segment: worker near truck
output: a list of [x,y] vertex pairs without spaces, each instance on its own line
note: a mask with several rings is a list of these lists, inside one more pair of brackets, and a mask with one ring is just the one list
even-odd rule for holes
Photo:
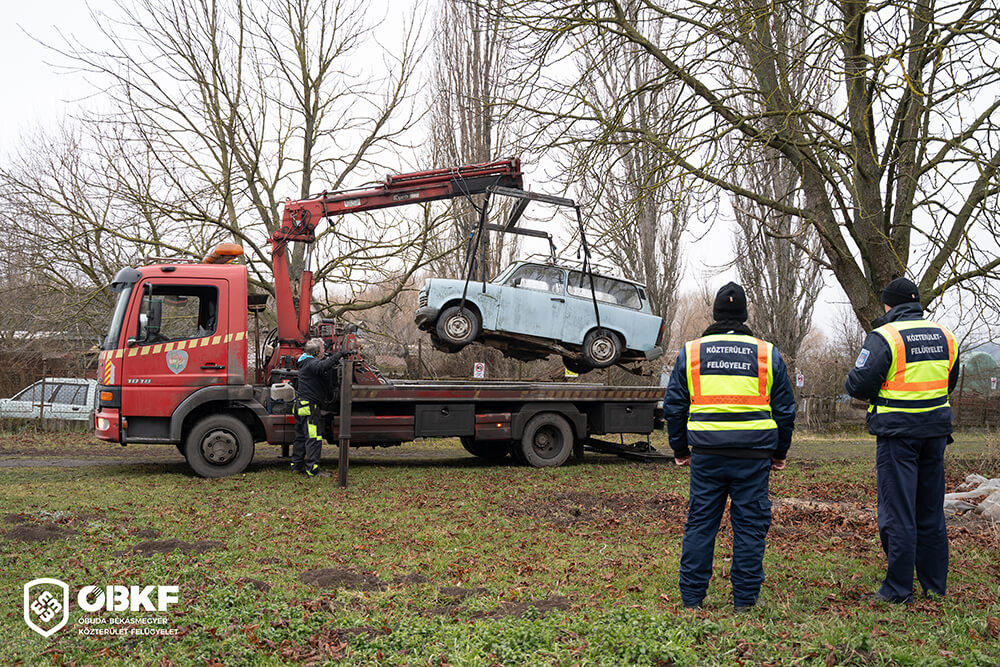
[[917,285],[904,277],[891,281],[881,293],[885,314],[876,320],[844,385],[848,395],[870,402],[866,419],[870,434],[876,435],[876,472],[878,526],[882,548],[887,558],[886,576],[874,598],[893,603],[912,603],[914,570],[925,594],[945,595],[948,566],[948,541],[943,505],[945,486],[943,455],[953,429],[949,395],[958,382],[958,351],[954,335],[945,327],[924,318]]
[[678,466],[690,466],[689,511],[682,544],[679,584],[683,606],[690,609],[700,608],[711,578],[715,539],[729,497],[733,539],[731,578],[734,610],[743,612],[756,605],[764,578],[763,561],[766,535],[771,524],[770,470],[783,470],[794,426],[795,401],[785,364],[776,346],[755,337],[745,323],[748,317],[745,291],[740,285],[730,282],[718,291],[713,306],[714,323],[706,329],[702,337],[685,344],[678,354],[667,388],[664,407],[670,443]]
[[331,385],[329,373],[347,353],[342,351],[325,356],[324,343],[321,338],[314,338],[307,341],[298,360],[297,397],[294,404],[295,422],[295,437],[293,443],[291,468],[294,472],[313,477],[330,475],[320,469],[322,441],[320,418],[320,408],[326,397],[327,389]]

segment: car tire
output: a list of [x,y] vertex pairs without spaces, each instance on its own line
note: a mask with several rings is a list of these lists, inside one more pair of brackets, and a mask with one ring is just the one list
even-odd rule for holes
[[562,357],[564,366],[568,371],[579,374],[584,374],[594,369],[589,363],[567,357]]
[[520,445],[520,452],[525,462],[534,467],[557,467],[566,462],[573,450],[574,440],[572,428],[567,420],[559,414],[549,412],[536,415],[529,420],[525,426]]
[[453,306],[444,310],[439,317],[436,326],[436,331],[438,336],[444,344],[460,349],[472,342],[479,336],[481,324],[479,318],[472,310],[459,306]]
[[254,457],[254,443],[249,429],[242,421],[231,415],[222,415],[207,416],[196,423],[189,433],[185,441],[184,453],[190,467],[198,476],[209,478],[222,477],[242,473],[247,467]]
[[602,328],[596,328],[587,333],[584,339],[582,351],[585,362],[594,368],[603,368],[611,366],[620,359],[623,349],[623,345],[620,338],[615,332]]
[[500,461],[508,457],[509,450],[507,441],[476,441],[472,436],[460,436],[461,443],[465,450],[476,457],[491,461]]

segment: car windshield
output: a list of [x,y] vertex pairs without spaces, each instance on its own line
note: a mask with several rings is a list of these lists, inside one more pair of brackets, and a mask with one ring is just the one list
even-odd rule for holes
[[[598,301],[635,309],[641,308],[642,304],[637,286],[627,282],[599,276],[593,276],[594,295]],[[571,271],[567,291],[571,295],[591,299],[591,286],[589,276],[579,271]]]
[[102,350],[111,350],[117,347],[119,336],[132,289],[131,284],[123,289],[119,294],[118,299],[111,321],[107,335],[102,346]]

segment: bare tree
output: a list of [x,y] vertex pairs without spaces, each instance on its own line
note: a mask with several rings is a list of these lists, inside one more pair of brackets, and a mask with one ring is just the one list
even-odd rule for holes
[[[510,148],[507,121],[501,115],[496,103],[504,95],[509,62],[506,38],[499,34],[500,19],[506,0],[486,0],[487,6],[481,7],[463,0],[441,0],[438,6],[434,35],[434,66],[431,77],[431,101],[429,118],[431,160],[437,166],[483,163],[500,157]],[[449,202],[449,211],[435,235],[429,239],[432,251],[441,258],[435,264],[435,270],[450,275],[460,275],[464,267],[470,234],[477,229],[484,196],[478,195],[468,198],[458,198]],[[486,247],[484,267],[478,267],[489,276],[510,260],[516,247],[516,237],[490,239],[488,232],[483,241]],[[498,206],[498,214],[507,209]]]
[[[592,213],[587,226],[596,256],[618,267],[626,277],[645,283],[652,310],[670,322],[674,320],[682,268],[681,240],[701,198],[693,179],[685,179],[683,172],[662,162],[655,147],[632,134],[608,127],[582,127],[567,138],[571,159],[568,184],[578,182],[587,210]],[[616,115],[620,125],[635,125],[658,135],[681,137],[682,108],[676,105],[679,87],[658,86],[646,87],[663,73],[658,64],[645,57],[636,45],[615,35],[602,34],[593,40],[583,41],[576,46],[577,66],[583,74],[579,80],[582,94],[602,116]],[[623,6],[633,21],[657,36],[666,21],[634,1]],[[619,97],[624,89],[641,91],[622,104]],[[669,334],[663,344],[670,347]]]
[[[17,184],[10,195],[27,207],[40,198],[73,219],[80,236],[106,234],[161,254],[200,257],[213,241],[234,240],[246,247],[252,278],[260,286],[270,290],[270,253],[266,239],[279,225],[283,199],[353,184],[385,168],[379,163],[399,146],[402,135],[414,122],[409,87],[416,56],[411,33],[399,54],[373,54],[370,39],[375,26],[366,20],[362,4],[351,0],[222,0],[210,3],[193,0],[138,0],[119,4],[116,17],[94,13],[105,47],[71,43],[59,49],[74,67],[93,78],[109,107],[82,118],[95,134],[75,148],[104,172],[106,217],[73,209],[83,205],[76,194],[62,192],[52,179],[32,179],[20,163],[3,170],[0,180]],[[398,292],[411,272],[424,261],[425,223],[391,215],[341,221],[319,231],[315,281],[392,284]],[[107,218],[119,219],[119,209],[135,216],[133,232],[114,231]],[[292,257],[291,274],[296,277],[303,266],[301,252]],[[335,309],[360,308],[367,304],[340,302]],[[351,290],[330,290],[349,302]],[[51,212],[42,208],[33,215],[40,220]]]
[[[645,5],[668,23],[657,38],[632,18],[619,0],[591,0],[560,6],[533,0],[513,0],[505,10],[512,38],[523,36],[519,44],[533,95],[507,100],[512,106],[530,109],[542,118],[538,128],[559,137],[575,124],[589,123],[627,133],[655,147],[666,164],[680,167],[692,176],[815,228],[823,251],[816,259],[832,272],[849,298],[855,315],[865,326],[880,313],[879,290],[894,277],[908,273],[917,279],[925,305],[936,303],[947,291],[980,278],[996,281],[1000,264],[996,199],[1000,164],[999,96],[1000,72],[992,60],[1000,41],[995,3],[978,0],[962,0],[942,8],[927,0],[824,2],[813,22],[794,0],[773,3],[756,0],[703,3],[685,0]],[[589,105],[577,80],[566,81],[560,63],[575,42],[610,34],[634,43],[665,72],[659,79],[622,92],[618,111],[655,87],[681,86],[693,142],[677,144],[674,139]],[[725,137],[747,146],[765,146],[777,152],[801,178],[801,201],[790,203],[750,190],[734,176],[732,162],[719,148]],[[790,70],[807,67],[831,92],[828,99],[810,99],[788,84]],[[779,16],[798,14],[810,27],[800,49],[791,49],[777,36]],[[749,63],[752,74],[745,87],[734,87],[725,72],[739,56]]]

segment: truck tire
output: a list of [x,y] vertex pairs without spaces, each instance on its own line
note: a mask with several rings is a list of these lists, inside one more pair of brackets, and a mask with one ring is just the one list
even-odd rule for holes
[[438,318],[436,329],[438,337],[447,345],[460,349],[472,342],[478,337],[481,325],[478,316],[470,309],[459,306],[453,306],[444,310]]
[[546,412],[535,415],[525,425],[521,441],[520,453],[526,463],[534,467],[557,467],[566,462],[573,450],[574,439],[572,427],[566,419],[557,413]]
[[504,459],[508,456],[509,450],[507,441],[476,441],[473,437],[467,436],[460,436],[462,446],[471,454],[481,459],[492,461],[500,461]]
[[623,349],[623,344],[619,336],[612,331],[602,328],[595,328],[586,334],[583,344],[582,353],[585,361],[594,368],[603,368],[613,365],[621,356]]
[[252,460],[254,453],[254,443],[249,428],[241,421],[232,415],[209,415],[196,423],[187,436],[185,443],[185,456],[192,470],[199,476],[210,478],[229,476],[243,472]]

